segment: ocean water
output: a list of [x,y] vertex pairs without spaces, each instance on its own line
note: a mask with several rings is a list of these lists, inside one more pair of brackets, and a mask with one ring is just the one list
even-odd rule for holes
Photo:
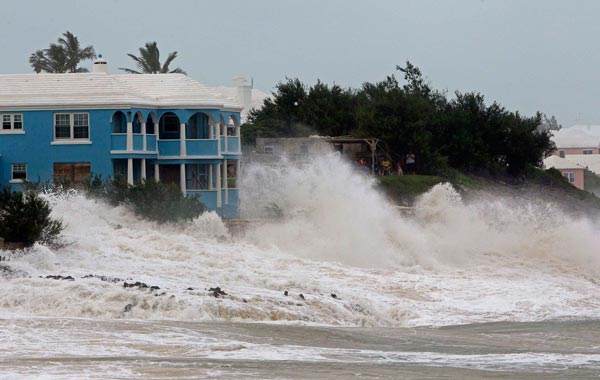
[[[277,167],[248,166],[240,183],[244,216],[255,221],[243,236],[231,236],[218,216],[210,212],[191,222],[178,225],[160,225],[139,219],[123,207],[113,208],[72,191],[45,194],[53,206],[53,213],[64,221],[66,246],[59,249],[38,245],[25,252],[2,252],[9,270],[0,270],[0,379],[138,379],[214,378],[218,379],[381,378],[526,378],[598,378],[600,371],[600,229],[597,219],[569,217],[553,205],[487,197],[465,203],[449,184],[438,185],[420,199],[412,213],[402,213],[374,190],[372,180],[357,173],[337,155],[331,153],[299,166],[284,162]],[[217,298],[208,289],[218,286],[228,294]],[[123,286],[138,281],[160,289]],[[73,280],[48,279],[49,275],[72,276]],[[276,208],[278,219],[263,219]]]

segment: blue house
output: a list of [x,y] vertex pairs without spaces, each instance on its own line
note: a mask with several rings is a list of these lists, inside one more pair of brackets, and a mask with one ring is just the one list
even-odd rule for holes
[[92,173],[105,177],[122,174],[131,185],[149,179],[177,184],[185,195],[198,195],[207,208],[227,218],[234,218],[239,216],[239,200],[236,179],[240,172],[240,114],[242,107],[216,90],[201,84],[182,74],[134,74],[110,75],[105,60],[95,60],[93,73],[0,75],[0,184],[18,189],[24,181],[59,181],[77,184],[88,180]]

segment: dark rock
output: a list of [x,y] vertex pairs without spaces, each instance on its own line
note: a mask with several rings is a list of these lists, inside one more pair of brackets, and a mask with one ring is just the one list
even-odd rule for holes
[[301,293],[300,292],[299,297],[303,300],[305,300],[305,298],[303,294]]
[[194,290],[192,287],[188,287],[187,290],[191,291]]
[[129,288],[136,287],[139,289],[145,289],[149,288],[152,290],[160,289],[159,287],[155,286],[150,287],[146,284],[138,281],[134,283],[130,283],[124,282],[123,287],[125,288]]
[[123,280],[123,279],[101,275],[100,275],[89,274],[82,277],[84,279],[95,278],[100,280],[104,282],[117,283],[125,280]]
[[63,280],[74,281],[74,278],[71,276],[53,275],[49,275],[45,277],[46,279]]
[[244,297],[242,300],[242,302],[247,303],[247,301]]
[[130,312],[133,306],[132,304],[127,304],[124,308],[124,312]]
[[336,294],[334,293],[332,293],[331,296],[332,298],[337,299],[338,298]]
[[219,296],[222,296],[229,295],[219,287],[211,288],[213,287],[209,288],[209,292],[212,292],[212,294],[215,298],[219,298]]
[[284,296],[288,296],[288,294],[289,294],[287,290],[284,291]]

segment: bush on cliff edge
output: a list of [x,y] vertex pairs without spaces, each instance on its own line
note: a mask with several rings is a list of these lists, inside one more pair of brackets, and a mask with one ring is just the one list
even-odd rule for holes
[[49,203],[34,192],[20,193],[22,192],[12,192],[10,189],[6,188],[0,192],[0,235],[5,241],[10,242],[22,243],[26,247],[30,246],[37,242],[44,243],[55,243],[63,228],[62,221],[50,218],[51,210]]

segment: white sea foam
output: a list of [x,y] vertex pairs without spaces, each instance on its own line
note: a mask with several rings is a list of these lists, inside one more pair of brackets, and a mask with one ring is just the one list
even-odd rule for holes
[[[46,195],[53,205],[54,215],[63,219],[68,246],[57,250],[37,245],[24,254],[10,254],[9,266],[23,274],[1,279],[0,316],[27,316],[202,320],[271,321],[281,323],[386,326],[439,325],[502,320],[525,321],[554,318],[595,317],[600,306],[600,283],[595,279],[600,270],[598,225],[589,220],[568,218],[550,205],[515,204],[509,200],[491,199],[465,203],[451,185],[438,185],[418,201],[414,215],[403,215],[373,189],[373,180],[358,174],[337,155],[331,154],[299,167],[287,163],[279,167],[249,166],[241,183],[243,211],[249,219],[264,216],[265,206],[278,209],[283,217],[251,227],[245,238],[230,237],[218,216],[209,212],[191,223],[178,225],[160,225],[139,219],[122,206],[114,208],[75,193]],[[89,274],[159,286],[158,292],[123,287],[123,281],[109,282],[96,277],[82,278]],[[209,296],[208,287],[221,286],[229,295],[223,299]],[[44,279],[49,274],[72,275],[76,281]]]
[[[566,352],[538,351],[546,347],[537,347],[534,351],[506,352],[506,347],[496,352],[476,353],[472,350],[462,353],[452,352],[464,350],[465,346],[454,346],[448,341],[447,352],[433,352],[430,345],[421,350],[399,350],[387,344],[381,349],[351,348],[352,342],[344,341],[349,337],[342,334],[337,338],[342,347],[319,341],[313,345],[284,343],[280,336],[270,340],[267,336],[246,335],[250,330],[240,330],[229,334],[226,327],[220,326],[206,330],[209,325],[179,325],[172,323],[133,321],[126,323],[100,322],[84,319],[44,319],[22,320],[17,319],[2,324],[8,333],[2,343],[6,350],[0,349],[0,368],[7,368],[11,378],[16,378],[15,373],[37,375],[42,371],[51,378],[62,378],[94,368],[94,372],[85,377],[100,377],[109,373],[114,376],[113,367],[123,369],[122,378],[141,378],[139,368],[155,361],[183,365],[209,360],[229,362],[241,361],[332,364],[408,365],[430,367],[446,367],[496,371],[518,371],[535,372],[566,371],[573,369],[596,371],[600,369],[600,355],[581,348],[582,352],[573,352],[574,347],[565,347]],[[469,343],[476,345],[478,341],[475,335]]]

